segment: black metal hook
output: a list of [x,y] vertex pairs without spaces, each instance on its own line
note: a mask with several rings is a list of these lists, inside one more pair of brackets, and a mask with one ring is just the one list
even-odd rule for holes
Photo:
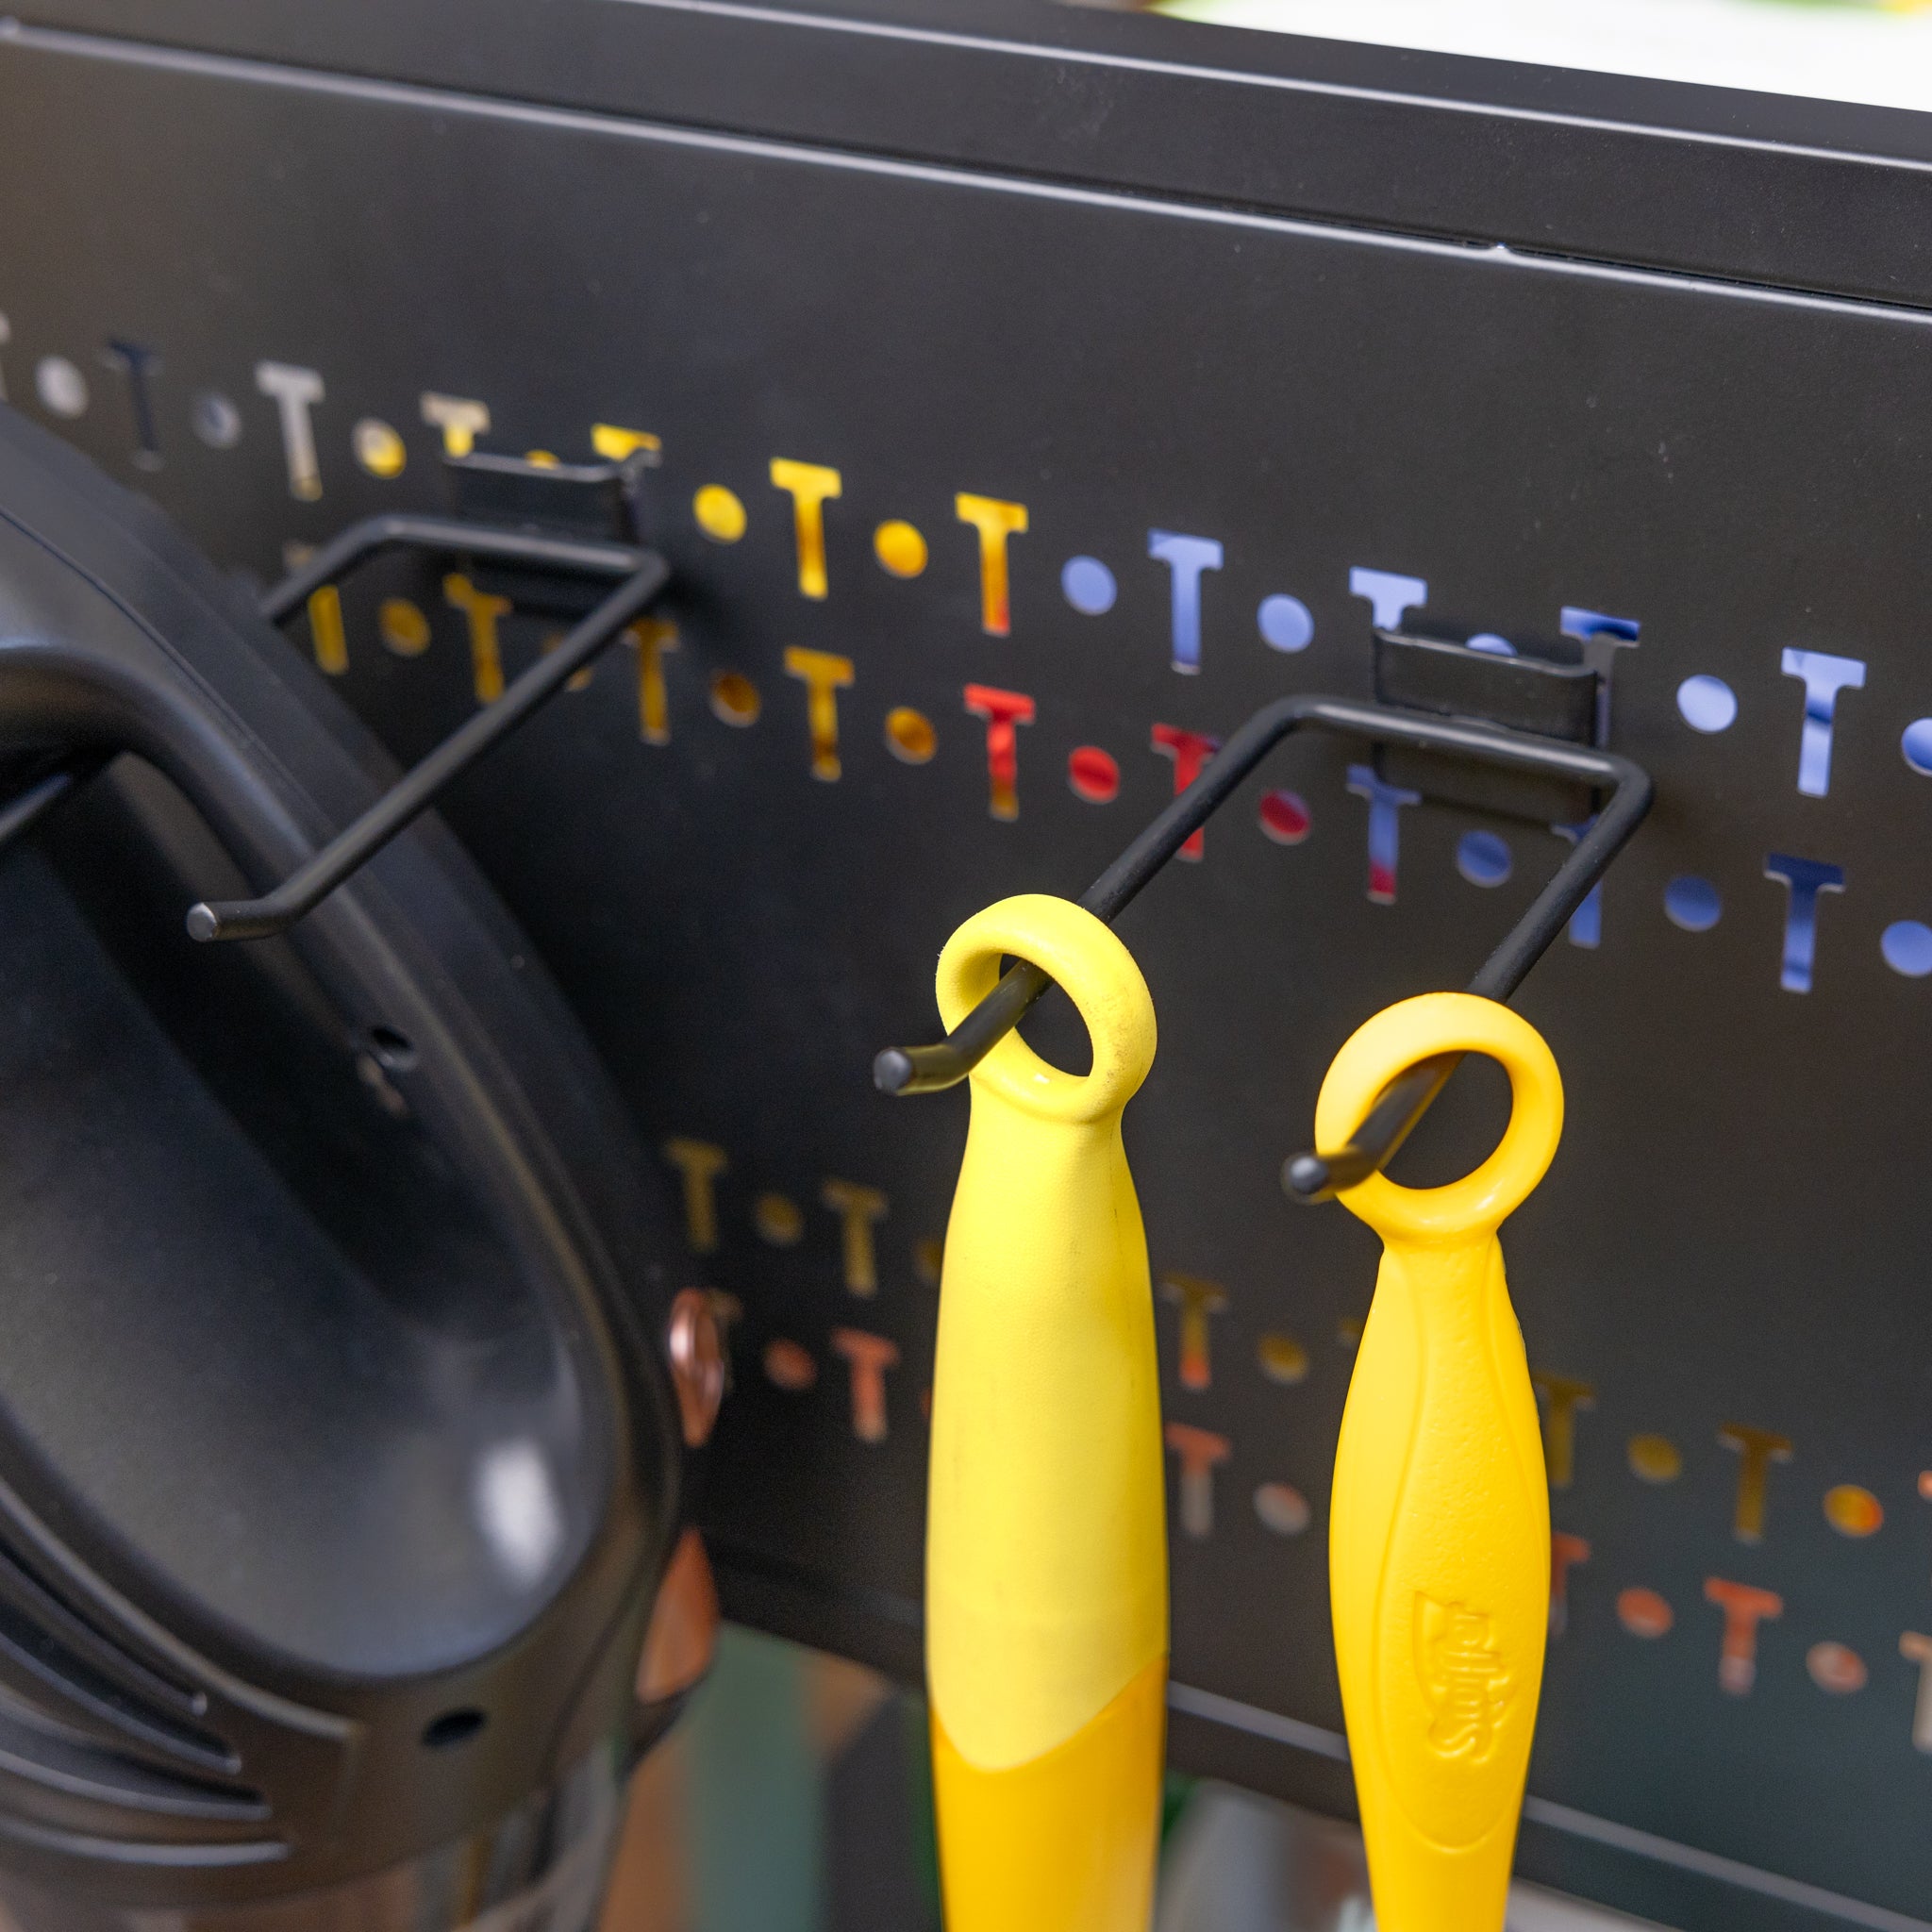
[[371,517],[349,526],[317,551],[263,596],[258,607],[263,617],[275,625],[285,621],[318,590],[341,579],[368,558],[385,549],[407,547],[447,555],[464,554],[486,560],[521,563],[567,575],[621,578],[638,570],[644,553],[625,542],[548,534],[526,528],[494,526],[448,516],[397,512]]
[[379,800],[273,891],[249,900],[196,903],[187,913],[187,929],[196,941],[251,940],[281,933],[319,905],[421,814],[448,785],[526,720],[659,598],[670,582],[669,565],[654,552],[624,543],[475,524],[458,518],[394,513],[367,519],[344,531],[261,599],[260,610],[272,622],[280,622],[360,561],[383,548],[410,547],[525,565],[556,574],[623,580],[555,648],[511,682],[502,695],[446,739]]
[[[1246,721],[1195,779],[1080,897],[1080,906],[1109,924],[1282,740],[1306,726],[1570,781],[1608,794],[1601,811],[1536,900],[1472,980],[1468,991],[1494,1000],[1507,1001],[1582,903],[1648,812],[1655,789],[1647,772],[1616,754],[1483,724],[1325,696],[1291,696],[1266,707]],[[1024,960],[1013,966],[941,1043],[881,1051],[874,1062],[874,1085],[889,1094],[939,1091],[962,1080],[1053,982],[1041,968]],[[1458,1063],[1460,1055],[1433,1057],[1391,1082],[1342,1150],[1297,1156],[1284,1166],[1284,1185],[1293,1197],[1311,1204],[1357,1182],[1388,1162]]]
[[69,798],[109,762],[96,752],[73,758],[40,775],[0,807],[0,854],[8,851],[58,806]]

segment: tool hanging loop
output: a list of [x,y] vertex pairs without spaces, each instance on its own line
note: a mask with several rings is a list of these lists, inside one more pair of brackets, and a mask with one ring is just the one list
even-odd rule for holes
[[1388,1932],[1501,1932],[1541,1684],[1548,1619],[1550,1535],[1547,1485],[1534,1391],[1507,1287],[1497,1228],[1542,1178],[1560,1138],[1564,1101],[1556,1061],[1540,1035],[1510,1009],[1473,995],[1441,992],[1406,1001],[1374,1017],[1342,1047],[1323,1087],[1315,1116],[1318,1142],[1341,1143],[1406,1068],[1446,1054],[1487,1053],[1509,1074],[1515,1106],[1499,1147],[1473,1173],[1449,1186],[1417,1191],[1373,1174],[1339,1198],[1384,1239],[1385,1250],[1341,1423],[1331,1509],[1331,1593],[1337,1658],[1378,1924]]
[[951,1029],[989,993],[999,979],[1002,956],[1018,955],[1045,971],[1071,997],[1089,1031],[1094,1059],[1086,1075],[1072,1075],[1044,1061],[1015,1030],[1006,1033],[974,1070],[975,1102],[983,1091],[1040,1118],[1073,1124],[1112,1120],[1117,1134],[1119,1116],[1150,1070],[1157,1041],[1154,1012],[1143,978],[1124,945],[1097,919],[1068,902],[1046,895],[1020,895],[994,905],[963,924],[944,947],[939,963],[936,991],[942,1021]]
[[1093,1072],[1077,1077],[1050,1067],[1011,1032],[971,1072],[972,1122],[944,1249],[933,1398],[926,1574],[926,1630],[935,1786],[946,1921],[952,1932],[1144,1932],[1150,1917],[1159,1816],[1167,1646],[1163,1468],[1153,1307],[1144,1231],[1122,1141],[1121,1113],[1150,1068],[1157,1039],[1152,1003],[1136,963],[1102,921],[1066,901],[1030,894],[1007,900],[968,921],[945,946],[937,974],[941,1013],[951,1024],[991,987],[1004,954],[1035,960],[1069,991],[1092,1034]]
[[1562,1127],[1563,1095],[1556,1061],[1540,1035],[1507,1007],[1469,993],[1439,992],[1417,996],[1386,1009],[1358,1029],[1337,1054],[1318,1097],[1314,1122],[1318,1144],[1343,1144],[1386,1091],[1413,1068],[1445,1055],[1475,1051],[1496,1059],[1510,1076],[1513,1108],[1504,1137],[1482,1165],[1457,1182],[1427,1190],[1407,1189],[1377,1172],[1337,1196],[1388,1241],[1476,1241],[1493,1231],[1533,1191],[1554,1157]]

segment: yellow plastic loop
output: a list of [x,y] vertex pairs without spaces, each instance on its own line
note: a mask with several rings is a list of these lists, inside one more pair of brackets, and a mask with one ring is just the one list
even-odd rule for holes
[[1339,1195],[1348,1208],[1385,1237],[1417,1242],[1464,1239],[1494,1230],[1533,1191],[1554,1157],[1562,1130],[1564,1096],[1555,1057],[1537,1031],[1508,1008],[1467,993],[1441,992],[1417,996],[1386,1009],[1360,1027],[1340,1051],[1320,1091],[1315,1117],[1316,1145],[1326,1148],[1344,1145],[1385,1088],[1403,1072],[1432,1056],[1458,1051],[1482,1053],[1501,1062],[1510,1079],[1514,1108],[1501,1141],[1484,1163],[1458,1182],[1428,1190],[1407,1189],[1377,1174]]
[[1515,1104],[1500,1145],[1477,1170],[1450,1186],[1416,1191],[1374,1174],[1340,1198],[1383,1237],[1385,1249],[1346,1403],[1336,1458],[1329,1558],[1336,1655],[1378,1924],[1387,1932],[1501,1932],[1541,1683],[1548,1612],[1550,1539],[1547,1487],[1534,1395],[1495,1230],[1541,1179],[1556,1149],[1564,1112],[1560,1078],[1546,1043],[1507,1008],[1461,993],[1411,999],[1374,1018],[1346,1043],[1325,1080],[1317,1109],[1317,1145],[1343,1143],[1389,1082],[1416,1062],[1452,1051],[1488,1053],[1508,1071]]
[[1093,1122],[1122,1110],[1151,1069],[1156,1044],[1155,1015],[1144,981],[1128,950],[1104,924],[1074,903],[1048,895],[1027,893],[998,902],[964,923],[941,951],[936,989],[942,1021],[949,1031],[987,994],[1000,976],[1002,955],[1027,959],[1042,968],[1069,993],[1086,1024],[1092,1043],[1093,1067],[1085,1076],[1067,1074],[1041,1059],[1015,1031],[1006,1035],[974,1072],[974,1086],[991,1088],[1016,1106],[1042,1119],[1070,1123]]

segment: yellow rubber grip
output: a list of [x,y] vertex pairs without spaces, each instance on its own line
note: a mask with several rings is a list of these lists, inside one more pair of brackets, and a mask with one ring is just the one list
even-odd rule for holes
[[1057,1932],[1115,1932],[1146,1927],[1151,1917],[1164,1738],[1165,1658],[1157,1658],[1074,1737],[1039,1759],[1002,1771],[984,1771],[964,1760],[936,1717],[932,1720],[934,1779],[947,1927],[1055,1927]]
[[1560,1137],[1564,1101],[1556,1061],[1539,1034],[1510,1009],[1467,994],[1441,993],[1407,1001],[1374,1017],[1343,1046],[1324,1084],[1315,1117],[1318,1146],[1343,1145],[1390,1080],[1423,1058],[1457,1050],[1491,1055],[1510,1075],[1514,1108],[1501,1143],[1477,1171],[1449,1187],[1412,1191],[1376,1174],[1339,1197],[1383,1238],[1385,1251],[1342,1420],[1331,1510],[1331,1595],[1338,1666],[1379,1932],[1501,1932],[1541,1684],[1548,1618],[1550,1540],[1547,1487],[1534,1392],[1506,1283],[1497,1227],[1542,1178]]
[[1092,1037],[1093,1070],[1078,1077],[1048,1066],[1013,1032],[973,1073],[971,1123],[944,1250],[933,1396],[926,1573],[926,1641],[947,1932],[1144,1932],[1158,1832],[1167,1626],[1162,1455],[1152,1299],[1144,1233],[1121,1137],[1121,1114],[1153,1062],[1156,1021],[1143,979],[1119,939],[1071,902],[1033,894],[1005,901],[967,921],[941,954],[938,982],[940,1012],[949,1029],[994,985],[1004,955],[1034,959],[1072,996]]

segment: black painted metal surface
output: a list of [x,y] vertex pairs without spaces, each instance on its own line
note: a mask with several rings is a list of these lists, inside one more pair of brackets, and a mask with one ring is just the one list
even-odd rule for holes
[[[1919,1179],[1932,884],[1918,846],[1932,754],[1905,734],[1932,706],[1917,613],[1932,602],[1932,358],[1919,119],[1224,35],[1024,5],[924,16],[912,39],[710,7],[341,8],[295,13],[76,0],[37,17],[263,57],[256,66],[21,28],[0,44],[0,370],[9,393],[157,496],[223,561],[277,575],[283,549],[386,508],[431,509],[449,400],[488,405],[487,447],[588,459],[596,425],[659,438],[644,533],[676,573],[675,641],[647,631],[450,795],[446,810],[534,938],[690,1197],[690,1279],[733,1298],[735,1386],[717,1441],[709,1523],[737,1611],[915,1672],[932,1260],[964,1127],[962,1097],[899,1106],[870,1091],[872,1050],[930,1031],[932,960],[958,919],[1009,891],[1079,891],[1213,736],[1286,692],[1371,693],[1371,625],[1558,656],[1607,615],[1641,624],[1613,661],[1611,745],[1654,772],[1659,803],[1587,920],[1521,996],[1563,1064],[1572,1117],[1552,1177],[1508,1230],[1511,1278],[1545,1399],[1563,1576],[1523,1851],[1526,1871],[1673,1924],[1724,1928],[1932,1924],[1932,1705],[1919,1707],[1932,1597],[1932,1314],[1922,1282],[1932,1200]],[[1174,1448],[1176,1757],[1339,1807],[1348,1802],[1326,1623],[1324,1499],[1374,1243],[1341,1214],[1295,1214],[1276,1184],[1334,1048],[1384,1001],[1464,981],[1564,848],[1547,826],[1405,803],[1338,744],[1298,745],[1121,920],[1161,1013],[1161,1054],[1127,1126],[1158,1274]],[[345,590],[340,687],[405,761],[422,755],[556,625],[478,612],[475,586],[393,560]],[[1397,1171],[1442,1178],[1496,1130],[1500,1100],[1469,1070]],[[143,414],[106,341],[152,350]]]

